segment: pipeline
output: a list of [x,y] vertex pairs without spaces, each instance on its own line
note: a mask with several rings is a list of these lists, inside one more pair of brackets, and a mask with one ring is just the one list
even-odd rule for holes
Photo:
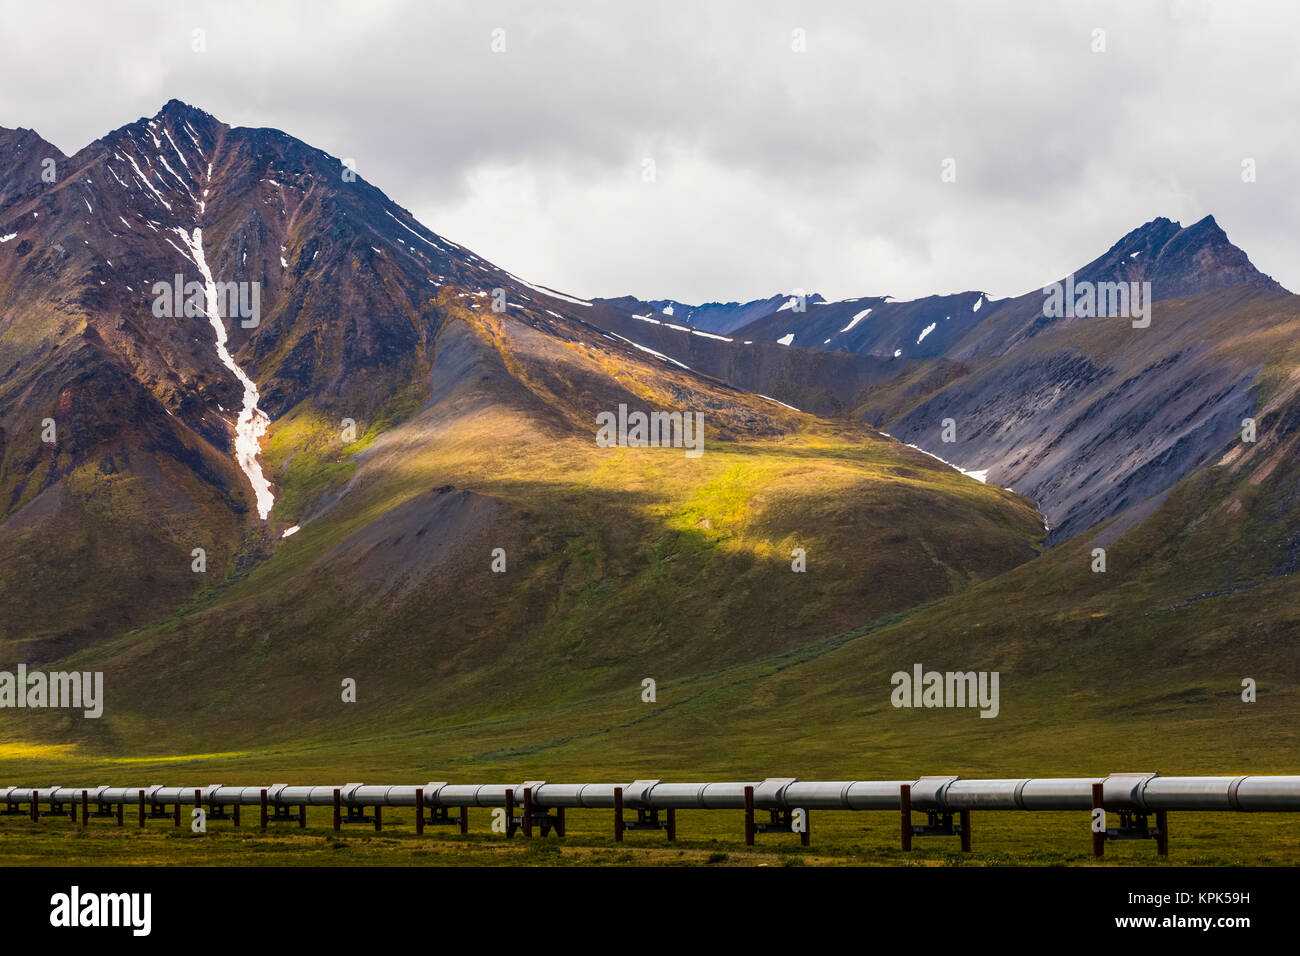
[[[1098,778],[963,779],[956,776],[929,776],[911,780],[869,781],[801,781],[795,778],[772,778],[751,782],[672,783],[649,779],[626,783],[560,784],[537,780],[514,784],[452,784],[443,780],[417,785],[258,786],[40,787],[0,787],[0,816],[76,816],[79,806],[84,827],[94,804],[97,818],[115,814],[120,825],[125,807],[136,807],[141,827],[148,817],[172,816],[179,825],[182,807],[204,808],[206,818],[239,820],[239,807],[259,806],[263,828],[271,817],[306,824],[307,807],[333,807],[335,830],[344,822],[373,822],[380,829],[382,807],[416,808],[418,833],[428,824],[456,823],[467,833],[467,808],[504,808],[508,836],[521,829],[529,837],[534,826],[563,835],[565,809],[614,809],[616,840],[628,829],[667,829],[670,840],[675,837],[675,813],[680,810],[745,810],[747,844],[763,831],[800,833],[806,846],[810,811],[900,811],[904,849],[910,849],[913,835],[960,835],[963,849],[969,849],[971,811],[1092,811],[1095,855],[1108,839],[1153,838],[1165,853],[1168,811],[1258,812],[1300,812],[1300,776],[1163,777],[1156,773],[1118,773]],[[1120,814],[1120,828],[1105,826],[1107,811]],[[925,826],[910,823],[914,810],[927,814]],[[755,822],[754,811],[768,811],[770,823]],[[637,811],[636,821],[623,821],[624,810]],[[450,808],[460,808],[458,822],[447,815]],[[1158,826],[1147,826],[1153,814]]]
[[652,809],[744,809],[746,787],[754,789],[754,806],[765,809],[900,810],[900,787],[909,784],[913,809],[962,810],[1032,810],[1061,811],[1090,809],[1093,784],[1102,783],[1106,810],[1187,811],[1300,811],[1300,776],[1163,777],[1153,774],[1115,774],[1102,778],[967,779],[952,776],[924,777],[915,780],[817,782],[778,777],[756,782],[670,783],[642,779],[628,784],[555,784],[539,781],[511,784],[459,785],[442,782],[413,785],[372,786],[356,783],[338,787],[277,784],[263,787],[167,787],[0,787],[0,804],[29,804],[34,800],[52,805],[79,802],[84,789],[93,803],[137,805],[142,792],[147,803],[159,805],[190,804],[197,789],[206,804],[257,806],[263,790],[272,806],[331,806],[336,788],[345,806],[415,807],[417,790],[422,790],[424,806],[506,807],[509,793],[519,806],[524,788],[531,788],[531,803],[538,808],[613,809],[616,788],[622,787],[624,806]]

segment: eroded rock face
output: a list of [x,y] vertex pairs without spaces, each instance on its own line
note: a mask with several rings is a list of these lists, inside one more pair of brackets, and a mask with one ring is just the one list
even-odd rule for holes
[[[1130,372],[1114,366],[1102,367],[1072,350],[1016,361],[1003,361],[956,384],[890,425],[891,433],[970,470],[987,470],[987,480],[1033,498],[1048,520],[1052,544],[1088,530],[1171,488],[1178,480],[1214,458],[1236,436],[1242,419],[1254,409],[1253,373],[1240,371],[1190,348]],[[941,437],[942,420],[950,418],[956,423],[957,442],[943,443]]]
[[[1134,316],[1060,314],[1045,307],[1046,289],[999,301],[975,292],[900,302],[873,296],[771,313],[748,323],[723,342],[645,319],[600,317],[622,332],[725,380],[823,414],[856,414],[908,443],[1037,500],[1053,531],[1050,541],[1064,540],[1118,516],[1141,517],[1141,508],[1216,455],[1255,408],[1260,356],[1213,348],[1225,314],[1246,316],[1236,334],[1270,320],[1255,304],[1285,301],[1286,290],[1253,266],[1210,216],[1188,227],[1160,217],[1135,229],[1066,279],[1071,288],[1119,283],[1140,290],[1153,321],[1133,323]],[[954,422],[956,441],[943,441],[943,424]]]
[[1284,291],[1276,281],[1254,268],[1245,252],[1233,245],[1211,215],[1186,228],[1166,219],[1157,219],[1124,238],[1104,256],[1085,269],[1111,274],[1127,281],[1151,281],[1156,302],[1243,284],[1267,291]]
[[[1189,227],[1159,218],[1133,231],[1071,277],[1072,283],[1149,283],[1151,322],[1143,329],[1121,316],[1065,317],[1045,314],[1043,293],[1029,293],[999,306],[982,326],[950,351],[970,372],[930,392],[920,403],[898,396],[878,414],[893,434],[970,470],[987,470],[989,480],[1035,498],[1053,530],[1049,542],[1064,540],[1121,515],[1116,531],[1145,513],[1143,507],[1221,452],[1256,406],[1261,357],[1250,351],[1215,348],[1229,326],[1239,336],[1273,322],[1269,308],[1294,309],[1279,284],[1253,267],[1244,252],[1232,245],[1211,216]],[[945,418],[956,422],[957,442],[944,443],[939,429]],[[1224,315],[1242,316],[1225,328]]]

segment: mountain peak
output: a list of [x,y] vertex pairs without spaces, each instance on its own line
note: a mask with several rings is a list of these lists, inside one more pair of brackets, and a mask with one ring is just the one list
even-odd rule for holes
[[1156,271],[1150,278],[1165,285],[1167,289],[1159,297],[1168,298],[1244,283],[1283,292],[1279,283],[1255,268],[1244,251],[1232,243],[1213,215],[1208,215],[1192,225],[1177,231],[1161,249],[1155,263]]
[[1244,283],[1271,290],[1284,291],[1278,283],[1255,268],[1244,251],[1232,243],[1213,215],[1209,215],[1184,228],[1180,222],[1163,217],[1157,217],[1129,232],[1100,257],[1078,271],[1077,277],[1097,281],[1151,281],[1154,300],[1170,299]]
[[1203,242],[1217,241],[1230,244],[1225,231],[1219,225],[1213,215],[1208,215],[1182,231],[1189,237],[1194,237]]
[[166,117],[188,117],[197,116],[212,119],[211,114],[199,108],[186,103],[176,98],[170,98],[158,111],[153,118],[158,119]]

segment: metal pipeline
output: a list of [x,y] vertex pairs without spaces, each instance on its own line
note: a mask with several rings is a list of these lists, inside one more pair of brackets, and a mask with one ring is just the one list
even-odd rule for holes
[[754,789],[754,806],[761,809],[899,810],[901,786],[910,785],[912,808],[945,812],[1007,810],[1071,811],[1091,809],[1093,783],[1103,784],[1103,806],[1108,810],[1155,811],[1300,812],[1300,776],[1163,777],[1153,773],[1127,773],[1091,778],[964,779],[952,776],[923,777],[913,780],[819,782],[776,777],[754,782],[669,783],[641,779],[630,783],[551,784],[541,780],[515,784],[468,785],[434,782],[423,785],[379,785],[305,786],[274,784],[263,787],[192,786],[0,787],[0,804],[79,804],[84,789],[88,800],[99,805],[137,805],[141,802],[154,805],[193,805],[196,789],[203,804],[257,806],[264,790],[269,806],[332,806],[336,788],[343,806],[415,807],[417,789],[422,789],[425,807],[505,807],[509,791],[515,806],[522,806],[524,787],[530,787],[532,805],[539,809],[557,808],[611,809],[615,806],[615,789],[622,787],[624,807],[652,809],[744,809],[746,787]]

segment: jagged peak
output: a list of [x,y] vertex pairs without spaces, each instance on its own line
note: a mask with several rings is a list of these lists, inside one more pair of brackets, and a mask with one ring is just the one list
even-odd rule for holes
[[1158,250],[1183,228],[1179,222],[1162,216],[1153,219],[1135,228],[1121,238],[1108,250],[1108,254],[1131,252],[1138,249],[1147,249]]
[[1192,237],[1199,237],[1204,236],[1208,239],[1220,240],[1225,242],[1229,241],[1226,233],[1218,223],[1213,215],[1208,215],[1182,230],[1178,235]]
[[196,130],[214,132],[216,128],[224,125],[212,115],[203,110],[174,98],[169,100],[152,116],[143,116],[108,133],[101,141],[109,141],[121,135],[131,136],[136,133],[155,133],[160,129],[179,129],[188,123]]
[[18,149],[24,149],[31,146],[40,146],[46,155],[52,155],[58,158],[66,158],[64,153],[58,147],[44,139],[36,130],[19,126],[12,129],[0,126],[0,145],[11,146]]
[[172,98],[167,101],[154,116],[153,120],[168,119],[192,120],[198,118],[208,121],[216,121],[212,114],[176,98]]
[[1270,277],[1256,270],[1244,251],[1232,243],[1213,215],[1207,215],[1187,227],[1167,217],[1157,217],[1132,230],[1117,242],[1103,255],[1076,272],[1077,277],[1093,279],[1118,277],[1129,280],[1144,279],[1156,282],[1154,294],[1157,299],[1169,298],[1241,283],[1281,290],[1281,286]]

